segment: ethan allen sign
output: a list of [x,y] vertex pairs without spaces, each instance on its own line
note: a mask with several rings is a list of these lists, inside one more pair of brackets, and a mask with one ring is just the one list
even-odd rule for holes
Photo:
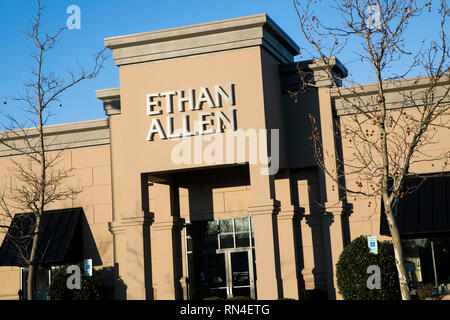
[[[236,117],[236,108],[229,109],[228,113],[219,109],[226,105],[235,106],[235,84],[229,84],[226,89],[219,85],[214,85],[212,88],[202,87],[198,89],[193,89],[170,91],[150,94],[146,94],[146,103],[147,115],[152,117],[150,128],[146,140],[153,141],[156,134],[162,139],[168,139],[223,132],[225,128],[237,130]],[[155,117],[163,114],[167,114],[166,118]],[[190,111],[187,115],[187,110]]]

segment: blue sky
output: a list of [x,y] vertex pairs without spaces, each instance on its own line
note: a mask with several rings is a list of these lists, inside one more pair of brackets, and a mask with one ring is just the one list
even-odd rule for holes
[[[79,64],[88,66],[92,59],[91,54],[103,47],[103,39],[107,37],[155,30],[261,13],[266,13],[300,46],[305,45],[298,26],[298,21],[291,0],[176,0],[95,0],[41,0],[45,7],[42,18],[46,29],[50,31],[65,25],[68,15],[65,9],[70,5],[78,5],[81,10],[81,30],[67,30],[57,48],[51,53],[48,67],[62,72]],[[28,49],[31,45],[20,31],[25,29],[27,24],[35,13],[36,3],[32,0],[0,0],[0,26],[2,42],[0,65],[0,108],[10,112],[15,105],[8,98],[21,90],[23,82],[29,80],[32,61]],[[119,74],[112,58],[111,52],[107,50],[109,58],[104,69],[98,77],[92,80],[87,80],[66,92],[61,98],[62,107],[52,109],[56,113],[47,124],[51,124],[105,118],[101,101],[95,98],[95,89],[119,87]],[[344,56],[338,57],[359,82],[368,82],[372,80],[369,73],[357,62],[352,54],[355,48],[348,47]],[[418,44],[420,39],[429,37],[432,16],[424,17],[411,27],[407,40],[413,45]],[[326,16],[331,22],[334,18],[333,13],[327,11]],[[7,104],[2,103],[6,100]]]

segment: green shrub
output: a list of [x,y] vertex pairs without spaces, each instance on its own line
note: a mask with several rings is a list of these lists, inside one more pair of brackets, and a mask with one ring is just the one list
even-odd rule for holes
[[[67,278],[71,275],[66,272],[68,266],[64,266],[56,272],[52,278],[51,284],[49,288],[49,296],[51,300],[103,300],[112,299],[113,293],[113,288],[105,282],[104,276],[101,275],[103,270],[97,270],[93,269],[93,273],[91,277],[88,277],[81,275],[80,289],[73,289],[71,290],[67,288]],[[80,269],[83,268],[79,265]]]
[[[366,236],[360,236],[352,241],[349,245],[345,247],[339,258],[336,268],[337,285],[340,293],[345,300],[393,300],[400,299],[400,294],[398,278],[392,245],[388,242],[378,242],[378,255],[369,253]],[[381,289],[369,289],[367,286],[367,280],[373,273],[367,273],[367,268],[372,265],[380,267]]]
[[72,300],[73,292],[67,288],[66,282],[69,275],[66,272],[68,266],[64,266],[53,274],[51,283],[49,287],[48,294],[50,300]]

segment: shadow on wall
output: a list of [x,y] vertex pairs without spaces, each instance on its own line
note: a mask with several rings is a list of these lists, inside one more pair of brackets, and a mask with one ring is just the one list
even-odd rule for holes
[[127,298],[127,286],[123,280],[119,275],[119,263],[115,263],[113,267],[108,268],[108,270],[103,270],[107,268],[102,269],[102,275],[109,285],[112,285],[114,289],[113,294],[113,299],[116,300],[126,300]]
[[[297,257],[297,263],[299,290],[299,297],[304,297],[310,290],[306,290],[307,287],[314,287],[313,291],[322,290],[328,292],[328,299],[336,299],[336,289],[334,283],[333,265],[331,249],[332,242],[339,240],[331,238],[330,229],[334,222],[335,216],[330,212],[326,212],[324,204],[326,201],[324,193],[320,186],[324,185],[323,176],[316,168],[313,169],[291,170],[290,176],[291,176],[292,203],[299,205],[301,214],[294,223],[294,239],[296,239]],[[349,242],[348,220],[343,214],[342,218],[344,243]],[[300,181],[307,182],[307,195],[302,191],[298,190]],[[304,243],[304,239],[311,238],[311,243]],[[302,219],[309,228],[302,227]]]
[[82,229],[81,235],[82,233],[82,239],[81,243],[83,244],[82,249],[82,255],[83,259],[92,259],[93,266],[99,266],[104,265],[101,258],[93,235],[88,221],[83,210],[81,217],[82,219],[81,229]]
[[[293,232],[296,250],[296,264],[298,288],[298,297],[303,298],[312,294],[323,297],[322,293],[328,292],[328,299],[336,299],[333,277],[333,265],[332,261],[330,227],[335,222],[332,213],[324,213],[322,208],[325,201],[319,186],[320,173],[315,169],[308,169],[304,170],[280,170],[276,178],[282,178],[290,175],[291,191],[291,202],[299,213],[294,219],[292,232]],[[173,176],[177,186],[188,190],[189,216],[189,221],[215,220],[214,212],[215,208],[213,189],[251,185],[248,166],[224,168],[203,170],[192,172],[179,173]],[[311,257],[305,257],[301,225],[302,218],[309,228],[311,243],[306,245],[311,246],[312,262]],[[307,180],[310,187],[308,191],[308,199],[299,199],[298,181]],[[279,257],[277,219],[274,215],[274,237],[276,253]],[[201,257],[194,256],[192,262],[199,270],[203,269],[203,262]],[[198,284],[202,282],[200,273],[192,273],[189,282]],[[305,270],[313,279],[307,279],[309,289],[313,286],[314,290],[307,290],[304,276]],[[278,257],[276,271],[281,277],[280,262]],[[301,206],[306,203],[310,204],[307,214]],[[178,259],[179,267],[178,279],[181,279],[181,259]],[[283,285],[279,284],[280,291],[278,296],[283,297]],[[305,269],[305,258],[308,259],[307,267],[313,266],[313,269]],[[202,295],[202,292],[195,293],[191,291],[191,296]],[[201,246],[201,242],[193,241],[193,245]],[[178,242],[173,242],[178,244],[181,240],[179,236]],[[177,246],[181,249],[181,244]]]
[[[88,221],[83,211],[82,216],[81,214],[82,220],[81,226],[82,232],[78,233],[82,235],[82,242],[77,242],[83,244],[82,251],[82,255],[83,259],[92,259],[93,266],[102,266],[103,263]],[[119,276],[119,265],[117,262],[114,266],[106,267],[97,270],[105,281],[108,286],[112,286],[114,288],[113,297],[116,300],[126,300],[127,294],[126,296],[127,287],[123,280]]]
[[[327,290],[329,299],[334,299],[336,290],[334,286],[333,265],[331,250],[332,242],[337,240],[331,238],[330,229],[335,222],[333,213],[324,211],[327,200],[324,175],[318,167],[314,155],[314,151],[310,138],[313,128],[309,114],[313,115],[317,122],[319,133],[321,129],[318,90],[314,87],[304,89],[297,69],[305,67],[296,63],[280,66],[283,95],[283,110],[284,114],[286,145],[295,147],[287,149],[290,172],[292,205],[298,205],[300,209],[298,225],[295,230],[299,255],[298,271],[299,284],[304,287],[314,287],[321,290]],[[349,233],[348,215],[342,215],[343,239],[344,244],[349,242]],[[298,184],[301,181],[308,184],[309,190],[298,192]],[[342,147],[337,138],[336,145],[338,155],[342,160]],[[292,96],[294,92],[299,92],[298,96]]]

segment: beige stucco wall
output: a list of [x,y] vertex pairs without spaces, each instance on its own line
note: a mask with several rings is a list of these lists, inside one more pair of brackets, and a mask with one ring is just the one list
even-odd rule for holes
[[[47,206],[46,210],[82,207],[87,221],[82,225],[83,235],[83,258],[93,258],[93,263],[96,268],[113,265],[113,251],[112,236],[108,229],[108,222],[112,220],[112,205],[110,169],[110,145],[88,147],[64,150],[60,157],[61,161],[58,166],[65,169],[72,169],[71,176],[64,183],[69,186],[81,191],[71,199],[55,202]],[[17,293],[20,286],[19,268],[13,267],[0,267],[0,299],[18,299]],[[9,157],[0,157],[0,176],[3,181],[15,181],[8,168],[11,168],[12,164]],[[13,160],[19,160],[24,156],[14,156]],[[0,235],[0,243],[4,239],[3,231]],[[56,152],[48,152],[50,157],[54,156]]]
[[[364,151],[360,141],[355,142],[355,137],[345,133],[345,128],[356,128],[355,116],[359,121],[364,119],[362,115],[355,115],[352,104],[371,107],[376,99],[377,90],[374,84],[359,86],[341,91],[347,100],[341,99],[336,89],[330,89],[331,83],[325,82],[321,83],[318,89],[318,97],[319,113],[314,115],[318,125],[322,146],[321,152],[326,155],[325,162],[328,171],[334,173],[337,169],[336,165],[335,150],[342,148],[342,155],[338,154],[345,164],[345,180],[346,186],[357,191],[356,181],[363,181],[362,191],[369,193],[369,196],[348,194],[348,206],[341,201],[337,183],[327,174],[323,175],[323,180],[320,184],[320,188],[323,192],[323,204],[326,212],[331,214],[332,223],[327,227],[326,219],[322,220],[324,233],[322,237],[325,244],[329,241],[333,242],[330,248],[323,251],[327,261],[331,261],[332,273],[328,272],[328,285],[333,282],[336,289],[335,266],[344,244],[361,235],[378,235],[380,240],[386,240],[390,238],[380,235],[380,199],[370,187],[378,183],[374,181],[365,181],[350,172],[352,166],[362,164],[354,161],[354,153]],[[421,94],[426,86],[426,78],[415,78],[404,81],[388,83],[386,87],[388,114],[397,121],[399,113],[398,107],[406,107],[401,115],[417,116],[416,106],[421,107]],[[433,139],[427,141],[421,149],[427,156],[438,157],[445,153],[450,151],[450,145],[448,140],[449,132],[448,128],[436,127],[432,132]],[[413,160],[418,161],[411,165],[411,171],[418,173],[434,173],[448,170],[443,161],[420,162],[425,158],[419,154]],[[407,136],[407,130],[401,131],[408,126],[397,126],[394,131],[397,135],[398,146],[404,146],[404,141],[410,141],[412,135]],[[374,134],[369,137],[376,144],[379,136],[377,127],[367,121],[361,121],[364,133],[367,128],[369,134]],[[435,99],[439,99],[448,87],[448,82],[443,81],[436,90]],[[366,154],[362,159],[380,162],[380,155],[376,153]],[[440,117],[435,123],[445,123],[447,118]],[[399,149],[398,154],[403,156],[407,152]],[[415,97],[413,102],[404,97]],[[356,97],[353,92],[359,92],[360,96]],[[336,298],[342,298],[337,293]]]
[[[355,114],[349,115],[342,114],[339,118],[342,135],[342,150],[346,173],[345,178],[347,186],[353,190],[366,192],[369,196],[349,194],[349,202],[353,207],[349,218],[351,240],[361,235],[379,235],[380,229],[381,200],[375,188],[378,184],[376,177],[364,176],[367,170],[360,173],[352,172],[351,167],[359,167],[363,164],[354,155],[356,148],[364,155],[364,148],[368,146],[350,134],[344,134],[346,129],[355,130],[358,123],[362,125],[362,131],[367,132],[366,138],[376,144],[379,137],[379,132],[377,126],[364,120],[364,116]],[[419,99],[420,95],[425,89],[421,88],[412,89],[408,87],[397,86],[396,90],[387,93],[388,119],[392,117],[396,124],[395,128],[389,125],[389,120],[387,123],[389,151],[395,161],[390,164],[391,173],[402,165],[407,152],[406,143],[410,144],[413,136],[414,128],[406,117],[420,119],[422,110],[421,104]],[[450,157],[450,128],[444,124],[449,122],[450,117],[445,113],[432,122],[437,126],[430,126],[412,156],[409,172],[419,174],[438,174],[449,171],[448,161]],[[401,110],[393,108],[400,106],[404,100],[403,105],[408,105],[406,96],[414,95],[419,109],[412,107]],[[372,150],[372,155],[366,154],[366,159],[371,159],[380,167],[382,162],[381,153]],[[435,96],[440,97],[446,89],[446,84],[437,87]],[[341,113],[345,110],[342,105],[342,101],[337,100],[336,104]],[[372,95],[366,95],[361,99],[365,102],[374,100]],[[448,104],[449,97],[447,97],[442,105]],[[408,128],[412,128],[412,133],[408,134]],[[356,182],[362,182],[362,187],[358,186]]]
[[[216,219],[248,216],[248,210],[249,192],[250,188],[248,178],[238,175],[239,171],[234,174],[223,175],[220,171],[213,174],[204,175],[198,174],[191,174],[192,181],[189,184],[190,188],[180,188],[180,216],[187,221],[207,220],[212,218]],[[155,199],[150,198],[150,202]],[[150,187],[150,195],[152,194]]]
[[0,267],[0,300],[19,300],[18,292],[20,288],[20,268],[14,267]]

